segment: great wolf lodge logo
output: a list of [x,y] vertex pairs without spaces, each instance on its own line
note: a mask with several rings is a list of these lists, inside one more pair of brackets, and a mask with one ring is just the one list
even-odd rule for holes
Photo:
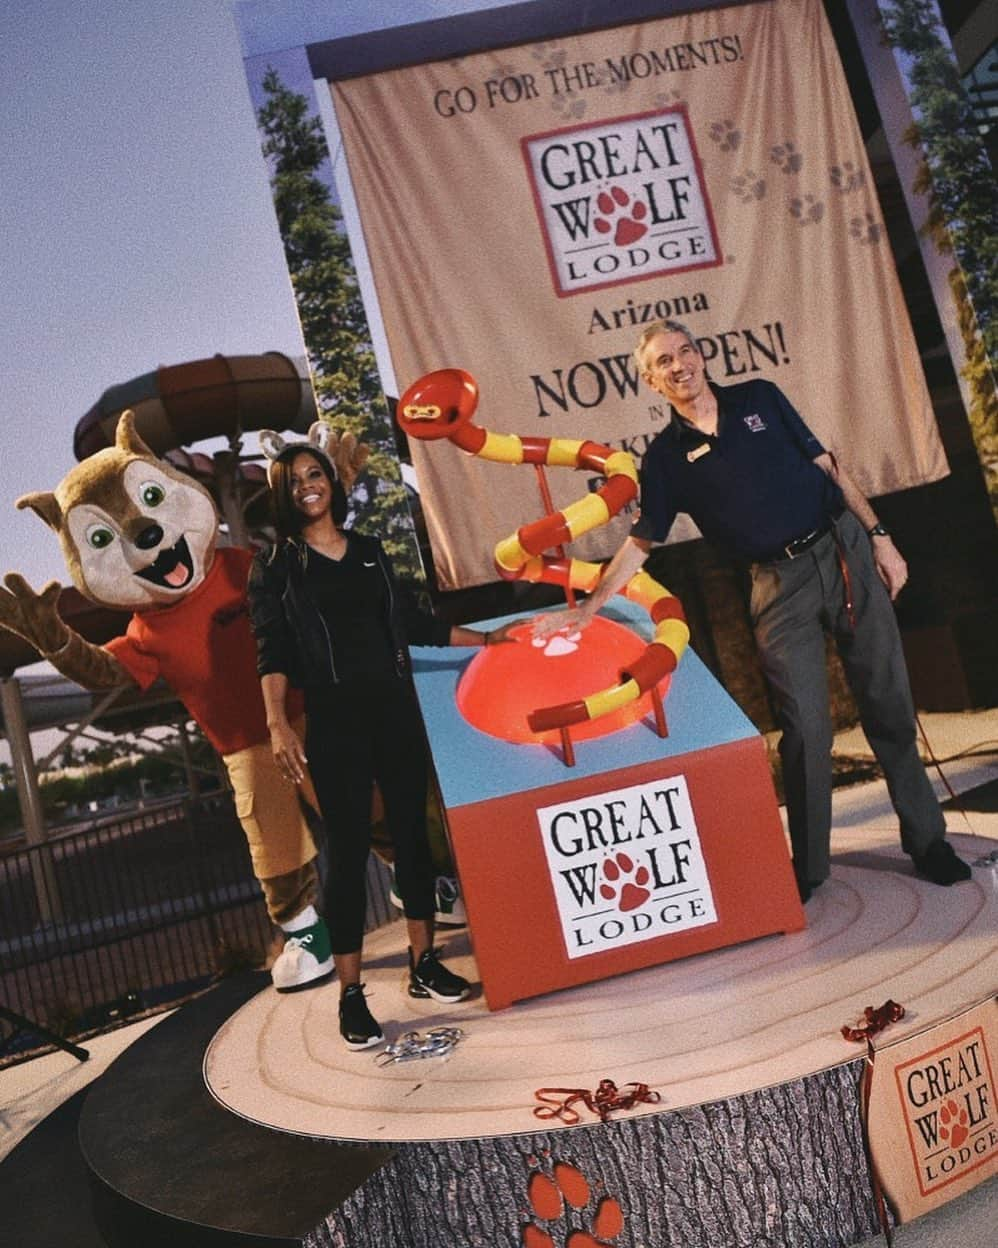
[[523,138],[522,142],[558,296],[721,263],[715,227],[685,109],[676,108]]
[[920,1191],[923,1197],[998,1157],[998,1114],[992,1065],[983,1028],[978,1027],[945,1045],[897,1067],[895,1074]]
[[568,956],[575,959],[718,921],[685,778],[677,776],[539,809],[537,813]]

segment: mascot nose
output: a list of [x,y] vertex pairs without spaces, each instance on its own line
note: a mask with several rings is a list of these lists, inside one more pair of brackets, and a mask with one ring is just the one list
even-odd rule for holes
[[139,533],[135,539],[135,545],[142,550],[148,550],[158,545],[162,540],[164,535],[161,527],[157,524],[150,524]]

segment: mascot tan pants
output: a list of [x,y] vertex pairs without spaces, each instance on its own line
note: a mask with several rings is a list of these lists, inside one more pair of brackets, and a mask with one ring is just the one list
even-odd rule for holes
[[[236,812],[247,838],[254,872],[262,887],[270,919],[278,925],[293,918],[307,906],[318,902],[319,884],[315,860],[317,850],[300,801],[318,810],[317,800],[308,774],[299,787],[290,784],[278,771],[269,741],[222,756],[233,789]],[[304,724],[296,724],[295,728],[304,736]]]

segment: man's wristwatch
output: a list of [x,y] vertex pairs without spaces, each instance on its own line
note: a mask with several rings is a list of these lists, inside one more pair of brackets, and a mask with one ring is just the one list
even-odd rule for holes
[[887,537],[891,536],[883,525],[879,521],[867,530],[867,534],[869,538],[880,537]]

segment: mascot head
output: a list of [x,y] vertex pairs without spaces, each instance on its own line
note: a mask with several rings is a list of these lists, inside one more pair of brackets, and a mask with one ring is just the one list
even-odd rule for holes
[[203,580],[212,563],[217,532],[217,515],[211,495],[200,485],[153,454],[134,430],[134,413],[126,410],[119,419],[114,447],[99,451],[71,470],[52,493],[31,493],[16,500],[17,508],[31,507],[58,534],[73,583],[85,596],[103,606],[134,611],[171,605],[192,591]]

